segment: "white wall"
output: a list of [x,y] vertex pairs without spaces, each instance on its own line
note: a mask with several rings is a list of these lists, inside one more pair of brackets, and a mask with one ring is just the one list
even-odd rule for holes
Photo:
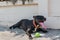
[[50,4],[49,8],[50,12],[49,10],[50,14],[51,12],[50,16],[60,16],[60,0],[49,0],[50,2],[49,6]]
[[0,8],[0,25],[8,25],[9,26],[16,23],[17,22],[22,19],[32,19],[33,15],[39,14],[38,13],[38,6],[37,5],[33,6],[32,5],[30,6],[23,6],[11,7],[4,8]]
[[48,16],[48,0],[38,0],[39,6],[39,14],[41,15]]
[[[49,11],[50,17],[47,19],[49,19],[48,21],[49,25],[50,23],[51,25],[50,24],[51,28],[60,29],[60,0],[49,0]],[[52,20],[51,21],[51,19],[52,19]]]
[[[47,21],[45,23],[48,28],[60,29],[60,5],[59,6],[60,2],[59,2],[60,0],[49,0],[49,2],[48,2],[48,0],[39,0],[38,4],[39,3],[39,15],[44,15],[47,18]],[[50,9],[48,10],[48,8]],[[48,4],[49,3],[49,4]],[[49,12],[48,12],[49,11]]]

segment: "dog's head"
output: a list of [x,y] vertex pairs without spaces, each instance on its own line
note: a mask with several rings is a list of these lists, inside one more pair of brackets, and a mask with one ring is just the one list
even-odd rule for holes
[[37,16],[33,16],[34,19],[36,23],[38,23],[46,21],[46,18],[44,16],[38,15]]

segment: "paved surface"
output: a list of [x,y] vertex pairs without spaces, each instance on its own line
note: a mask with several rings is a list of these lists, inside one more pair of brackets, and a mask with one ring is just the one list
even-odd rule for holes
[[[12,33],[11,30],[9,30],[7,26],[4,26],[0,25],[0,40],[29,40],[28,37],[23,30],[19,29],[16,29],[12,30]],[[33,33],[32,35],[33,37],[33,40],[60,40],[60,30],[59,29],[55,30],[57,29],[48,29],[48,33],[44,33],[40,32],[40,33],[42,36],[43,37],[35,38]]]

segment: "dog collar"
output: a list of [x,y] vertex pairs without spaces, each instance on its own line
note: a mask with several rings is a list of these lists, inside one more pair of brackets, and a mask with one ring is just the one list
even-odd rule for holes
[[35,22],[35,20],[33,20],[33,24],[36,29],[37,26]]

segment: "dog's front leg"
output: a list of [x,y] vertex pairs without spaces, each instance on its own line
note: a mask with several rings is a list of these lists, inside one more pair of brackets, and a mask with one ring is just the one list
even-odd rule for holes
[[31,35],[31,33],[30,29],[27,29],[26,33],[29,37],[29,39],[33,39]]

